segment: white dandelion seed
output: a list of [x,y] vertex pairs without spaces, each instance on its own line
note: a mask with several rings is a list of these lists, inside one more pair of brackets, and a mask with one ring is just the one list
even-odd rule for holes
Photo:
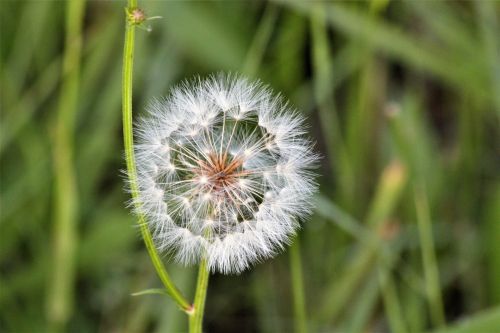
[[260,82],[252,83],[243,78],[220,74],[204,80],[198,78],[173,89],[170,97],[152,102],[148,109],[149,115],[136,126],[138,141],[136,149],[140,213],[145,215],[159,250],[171,253],[178,262],[187,265],[197,263],[204,255],[212,272],[239,273],[254,263],[273,256],[287,244],[299,225],[298,220],[307,216],[311,209],[311,198],[317,187],[311,170],[318,156],[313,153],[311,142],[303,137],[305,133],[302,117]]

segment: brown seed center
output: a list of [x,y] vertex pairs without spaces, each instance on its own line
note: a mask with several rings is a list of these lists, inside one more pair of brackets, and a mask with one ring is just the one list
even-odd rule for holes
[[199,178],[204,176],[208,179],[208,183],[211,188],[217,192],[220,192],[237,181],[239,177],[244,176],[246,173],[241,169],[243,164],[243,159],[238,157],[230,158],[227,153],[219,154],[212,153],[208,155],[208,160],[204,161],[199,161],[199,169],[195,172]]

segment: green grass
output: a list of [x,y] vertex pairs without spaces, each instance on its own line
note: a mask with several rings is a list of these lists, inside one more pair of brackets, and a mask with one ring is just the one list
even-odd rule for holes
[[[299,2],[283,1],[258,2],[138,1],[148,15],[164,18],[147,22],[154,31],[136,30],[133,113],[139,116],[150,98],[166,95],[173,84],[193,75],[233,70],[260,79],[288,97],[293,105],[307,115],[316,148],[323,156],[315,214],[300,230],[300,247],[267,261],[238,276],[211,275],[206,304],[205,329],[216,332],[288,332],[293,330],[315,332],[448,332],[495,333],[500,325],[500,208],[498,149],[500,140],[500,2],[491,1],[461,2],[444,1]],[[52,332],[56,326],[67,332],[175,332],[188,330],[185,316],[169,298],[162,295],[130,296],[134,292],[161,287],[140,238],[140,231],[126,205],[129,196],[124,190],[124,152],[121,128],[121,75],[125,2],[85,2],[84,16],[68,14],[65,1],[5,1],[0,6],[0,332]],[[197,269],[180,267],[162,258],[173,281],[189,299],[193,299]],[[78,37],[77,20],[82,19],[80,56],[71,54],[64,39]],[[79,75],[65,75],[64,63],[80,57]],[[54,252],[55,235],[75,248]],[[62,304],[63,319],[53,319],[54,304]],[[60,226],[63,215],[71,229]],[[76,209],[61,210],[66,204]]]

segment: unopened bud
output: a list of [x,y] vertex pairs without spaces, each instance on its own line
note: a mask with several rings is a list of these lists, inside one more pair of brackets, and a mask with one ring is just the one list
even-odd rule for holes
[[146,20],[146,16],[144,11],[142,9],[135,7],[137,8],[133,8],[127,9],[126,10],[128,21],[129,23],[133,25],[138,25],[142,23]]

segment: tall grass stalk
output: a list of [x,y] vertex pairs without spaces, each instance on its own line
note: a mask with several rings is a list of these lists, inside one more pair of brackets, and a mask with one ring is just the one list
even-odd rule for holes
[[78,97],[82,41],[81,34],[85,4],[83,0],[67,2],[65,47],[62,72],[62,85],[56,122],[55,134],[53,139],[54,153],[53,151],[55,184],[55,204],[53,268],[48,298],[48,322],[50,331],[55,332],[63,331],[66,324],[72,314],[75,272],[75,256],[78,240],[77,224],[78,212],[78,194],[74,163],[73,143],[75,134],[75,122],[78,105]]
[[277,19],[278,13],[277,7],[272,4],[268,4],[265,10],[265,12],[262,18],[246,56],[245,61],[242,67],[242,72],[250,77],[254,77],[257,73],[258,69],[261,65],[264,53],[271,37]]
[[[132,105],[133,62],[135,35],[135,30],[138,24],[143,22],[134,22],[129,14],[137,9],[137,0],[129,0],[127,10],[127,19],[123,59],[122,97],[123,132],[124,138],[125,154],[130,188],[134,202],[137,202],[138,195],[138,191],[136,167],[133,144]],[[164,285],[166,291],[178,305],[181,309],[187,313],[191,312],[191,306],[174,284],[169,275],[154,245],[150,231],[142,214],[139,214],[139,224],[141,233],[149,255],[159,277]]]
[[350,301],[349,308],[352,309],[352,315],[345,319],[339,327],[338,331],[348,333],[357,333],[366,331],[366,328],[372,314],[377,305],[379,294],[379,286],[378,281],[374,272],[367,272],[366,282],[359,286],[356,296]]
[[[378,239],[374,237],[360,244],[358,249],[344,269],[341,276],[329,286],[325,292],[324,302],[319,310],[319,319],[333,321],[337,320],[339,315],[349,302],[353,294],[363,279],[377,262],[377,255],[381,251],[383,243]],[[400,199],[402,190],[406,183],[407,170],[400,162],[393,162],[384,169],[381,175],[375,196],[372,200],[371,206],[365,222],[371,232],[375,235],[379,233],[387,224],[389,216],[392,212]]]
[[[314,86],[314,95],[320,119],[325,143],[328,156],[331,167],[341,164],[339,167],[344,175],[340,181],[344,183],[340,186],[351,187],[353,182],[350,164],[348,160],[339,120],[332,95],[334,90],[332,55],[329,42],[327,27],[323,4],[319,3],[315,3],[314,13],[311,17],[312,56],[313,60]],[[335,156],[338,156],[340,162],[335,161]]]
[[445,326],[445,317],[440,284],[438,266],[433,240],[431,219],[427,199],[424,190],[420,189],[415,189],[415,202],[417,213],[418,230],[419,232],[425,280],[426,292],[428,303],[429,303],[431,320],[433,321],[434,325],[441,326]]
[[401,308],[400,302],[398,298],[396,287],[391,272],[382,267],[379,267],[378,272],[379,283],[380,285],[383,298],[384,305],[390,327],[392,332],[403,333],[408,332],[406,326]]

